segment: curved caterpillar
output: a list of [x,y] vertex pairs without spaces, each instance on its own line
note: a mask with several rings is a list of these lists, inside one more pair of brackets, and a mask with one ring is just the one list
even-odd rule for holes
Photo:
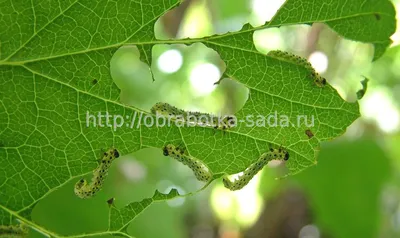
[[22,224],[17,224],[19,225],[10,225],[8,226],[0,225],[0,237],[9,237],[7,238],[16,237],[14,238],[21,237],[27,237],[28,235],[28,231],[29,231],[26,225]]
[[116,149],[112,148],[106,152],[104,152],[104,155],[100,162],[99,166],[93,172],[93,177],[91,183],[89,184],[86,179],[83,179],[83,178],[76,183],[74,189],[75,194],[79,197],[83,199],[92,197],[93,196],[100,190],[104,182],[104,181],[108,174],[108,169],[110,168],[111,164],[115,159],[119,157],[119,153]]
[[167,103],[160,102],[156,104],[151,108],[151,112],[154,114],[185,121],[187,122],[191,122],[197,125],[204,126],[213,127],[214,129],[218,129],[225,130],[235,126],[236,122],[235,117],[231,116],[218,117],[218,116],[206,113],[194,112],[186,111],[177,108]]
[[287,161],[289,158],[289,153],[285,150],[281,148],[275,149],[271,148],[269,152],[263,153],[257,161],[249,166],[244,172],[244,174],[234,181],[232,182],[226,175],[223,179],[223,183],[225,187],[233,191],[242,189],[245,185],[247,185],[254,176],[270,161],[275,159]]
[[318,74],[318,73],[314,71],[316,70],[313,70],[310,75],[313,79],[315,84],[319,87],[323,87],[327,84],[327,80],[323,77]]
[[310,76],[314,81],[315,84],[319,87],[324,87],[327,83],[326,79],[319,75],[308,61],[304,58],[297,55],[291,53],[278,50],[268,51],[267,55],[284,61],[302,66],[308,70],[310,71]]
[[186,154],[186,149],[183,147],[176,146],[171,144],[167,144],[162,148],[164,157],[165,156],[167,156],[171,157],[189,167],[193,172],[195,176],[199,181],[206,182],[210,180],[212,176],[212,175],[209,170],[200,160],[193,158]]
[[314,70],[311,64],[304,58],[294,54],[287,52],[279,50],[272,50],[267,53],[267,55],[276,58],[278,58],[282,60],[300,65],[310,70]]

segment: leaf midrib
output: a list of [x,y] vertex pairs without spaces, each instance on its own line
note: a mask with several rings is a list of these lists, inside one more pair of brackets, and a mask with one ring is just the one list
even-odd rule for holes
[[[24,60],[22,61],[8,61],[16,54],[27,44],[35,37],[35,34],[29,39],[19,48],[2,61],[0,61],[0,65],[19,65],[53,59],[62,57],[82,54],[92,52],[120,47],[124,45],[145,45],[168,44],[189,44],[205,42],[212,43],[208,40],[213,40],[221,38],[233,36],[239,34],[276,27],[305,24],[316,23],[328,23],[334,21],[369,15],[373,15],[377,13],[390,17],[390,15],[384,13],[378,12],[367,12],[369,13],[356,14],[350,15],[343,17],[328,19],[323,21],[318,20],[312,21],[308,21],[284,24],[271,24],[273,20],[264,25],[234,32],[229,32],[224,34],[218,35],[207,36],[200,38],[172,39],[130,43],[126,43],[139,32],[143,27],[157,19],[155,18],[153,19],[141,27],[125,40],[118,43],[100,47],[86,49],[84,50],[61,54],[57,55],[53,55],[40,58]],[[377,44],[382,44],[387,42],[387,39],[380,41],[369,41],[366,43]],[[252,51],[248,51],[257,54],[264,54],[257,51]],[[168,11],[177,6],[179,3],[166,10]],[[38,33],[44,29],[48,24],[38,31]],[[53,19],[53,20],[62,15],[60,15]],[[159,18],[161,15],[156,17]]]
[[[122,107],[128,109],[130,109],[139,113],[143,113],[144,114],[149,115],[150,113],[138,108],[108,99],[99,96],[79,89],[72,86],[66,83],[52,78],[46,75],[40,73],[24,65],[20,66],[32,73],[48,79],[72,89],[73,89],[79,93],[85,94],[92,97],[99,99],[105,102],[111,103]],[[344,111],[353,115],[357,116],[357,114],[349,111],[342,108],[328,108],[320,107],[313,105],[304,104],[299,102],[289,100],[278,95],[274,95],[249,86],[250,85],[243,84],[248,88],[268,95],[274,97],[276,97],[280,99],[285,100],[291,103],[294,103],[314,108],[318,108],[326,110],[339,110]],[[228,133],[232,133],[247,137],[257,141],[272,143],[275,143],[272,141],[260,138],[256,138],[250,135],[245,134],[233,131],[228,131]],[[297,151],[294,152],[307,160],[307,158]],[[325,125],[333,129],[338,130],[343,128],[336,128],[329,125]],[[141,146],[152,147],[151,145],[146,145],[141,142]],[[235,78],[227,74],[227,76],[233,79]],[[181,132],[181,136],[183,140],[183,136]],[[287,145],[289,147],[293,145]],[[209,43],[214,43],[213,41]],[[260,52],[257,53],[261,54]]]
[[[76,88],[66,83],[59,81],[48,76],[35,71],[25,66],[21,66],[27,70],[32,73],[48,79],[61,84],[67,87],[75,90],[79,93],[85,94],[90,96],[101,100],[105,102],[111,103],[134,111],[148,115],[152,114],[151,113],[135,107],[128,105],[127,105],[114,101],[99,96]],[[233,131],[227,131],[227,133],[233,133],[250,138],[254,140],[265,142],[273,143],[275,142],[271,141],[259,138],[256,138],[252,136],[245,134]],[[268,93],[261,91],[259,92],[261,92],[271,96],[286,100],[293,103],[298,103],[301,105],[303,105],[311,107],[315,107],[316,106],[302,104],[298,102],[293,102],[287,99],[285,99],[277,95],[268,94]],[[337,110],[343,110],[347,112],[349,111],[342,109],[344,108],[340,108]],[[144,146],[151,147],[151,146],[144,144],[140,143]],[[329,126],[333,129],[341,129],[339,128],[335,128],[331,126]],[[358,114],[350,113],[353,115],[357,115]],[[244,86],[252,88],[247,85]],[[255,91],[256,89],[251,88]]]
[[[151,23],[158,19],[164,14],[174,8],[180,4],[179,0],[178,2],[174,4],[159,15],[156,16],[152,19],[146,23],[141,25],[135,32],[124,41],[121,42],[113,45],[109,45],[107,46],[88,49],[83,51],[79,51],[75,52],[52,56],[46,57],[44,59],[56,58],[64,56],[71,55],[79,54],[91,51],[95,51],[103,49],[111,48],[116,46],[120,46],[124,44],[130,40],[138,32],[146,26]],[[59,14],[50,21],[34,34],[24,43],[15,51],[8,56],[4,60],[0,61],[0,67],[2,64],[6,65],[6,62],[12,62],[18,64],[23,64],[29,62],[33,62],[40,61],[43,59],[42,58],[34,59],[33,59],[29,61],[11,61],[13,56],[17,54],[20,51],[39,33],[52,23],[58,18],[60,17],[79,1],[79,0],[74,1],[72,4]],[[35,23],[34,28],[37,27]],[[143,18],[142,21],[143,23]]]

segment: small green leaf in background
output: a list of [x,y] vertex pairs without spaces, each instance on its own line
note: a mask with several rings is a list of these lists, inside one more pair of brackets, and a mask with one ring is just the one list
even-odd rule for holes
[[339,142],[325,145],[320,153],[318,165],[300,174],[292,177],[300,183],[305,192],[308,196],[314,217],[318,225],[334,237],[339,238],[357,237],[370,238],[379,237],[379,230],[381,219],[380,207],[382,203],[381,198],[381,193],[384,184],[389,178],[391,173],[390,166],[386,153],[376,141],[366,139],[352,142],[343,140]]

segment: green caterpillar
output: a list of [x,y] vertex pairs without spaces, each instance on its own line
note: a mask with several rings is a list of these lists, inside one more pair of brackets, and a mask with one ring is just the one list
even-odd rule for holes
[[189,167],[193,171],[195,176],[199,181],[206,182],[210,180],[212,176],[212,175],[209,170],[200,160],[193,158],[186,154],[186,149],[183,147],[176,146],[171,144],[167,144],[162,148],[164,156],[168,156],[171,157]]
[[112,148],[106,152],[104,152],[104,155],[100,162],[99,166],[95,169],[93,173],[93,177],[91,183],[89,184],[86,179],[82,179],[80,180],[75,184],[74,191],[77,196],[83,199],[92,197],[93,196],[101,189],[105,179],[107,177],[108,173],[108,169],[110,168],[111,164],[115,159],[119,157],[119,153],[116,149]]
[[242,189],[245,185],[247,185],[250,181],[269,161],[274,160],[282,160],[287,161],[289,158],[289,153],[285,150],[281,148],[275,149],[271,148],[269,152],[263,153],[257,161],[249,166],[244,172],[244,174],[234,181],[230,181],[228,177],[226,175],[223,179],[223,183],[225,187],[233,191]]
[[304,58],[297,55],[291,53],[278,50],[272,50],[274,51],[269,51],[267,55],[284,61],[302,66],[308,70],[310,71],[310,76],[314,81],[315,84],[319,87],[324,87],[327,83],[326,79],[319,75],[308,61]]
[[0,225],[0,237],[15,238],[27,237],[28,235],[28,231],[29,231],[26,225],[22,224],[17,224],[19,225],[10,225],[8,226]]
[[212,127],[216,129],[226,130],[236,125],[236,119],[232,116],[219,117],[211,114],[205,113],[185,111],[177,108],[167,103],[158,102],[151,109],[152,114],[160,115],[171,118],[175,119],[179,119],[184,121],[191,122],[195,123],[196,125]]

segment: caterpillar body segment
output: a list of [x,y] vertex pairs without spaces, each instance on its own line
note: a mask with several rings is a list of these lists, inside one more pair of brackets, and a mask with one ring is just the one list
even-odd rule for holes
[[262,170],[264,166],[268,164],[271,160],[278,160],[285,161],[289,159],[289,153],[285,150],[282,148],[275,149],[271,148],[269,152],[263,153],[257,161],[249,166],[243,173],[243,175],[239,176],[235,181],[231,181],[227,176],[223,177],[223,182],[224,186],[232,191],[239,190],[246,186],[250,181],[258,172]]
[[310,73],[310,78],[314,81],[315,85],[319,87],[323,87],[327,84],[327,80],[323,77],[318,74],[312,66],[310,62],[306,59],[297,55],[288,52],[277,50],[272,50],[267,53],[267,55],[293,64],[299,65],[307,69]]
[[100,191],[108,174],[108,171],[112,163],[115,159],[119,157],[119,152],[114,148],[112,148],[106,152],[104,152],[103,157],[100,162],[98,167],[93,171],[93,175],[92,179],[90,183],[85,179],[81,179],[75,184],[74,191],[76,195],[80,198],[84,199],[92,197],[99,191]]
[[196,125],[206,127],[211,127],[215,129],[226,130],[235,126],[236,124],[236,118],[232,116],[217,116],[212,114],[197,112],[185,111],[167,103],[159,102],[154,105],[151,109],[151,112],[156,115],[160,115],[166,117]]
[[196,178],[200,181],[204,182],[208,182],[212,177],[212,175],[209,169],[200,160],[190,157],[187,153],[185,148],[184,147],[176,146],[172,144],[167,144],[162,148],[164,156],[168,156],[173,158],[178,161],[187,166],[192,170]]

